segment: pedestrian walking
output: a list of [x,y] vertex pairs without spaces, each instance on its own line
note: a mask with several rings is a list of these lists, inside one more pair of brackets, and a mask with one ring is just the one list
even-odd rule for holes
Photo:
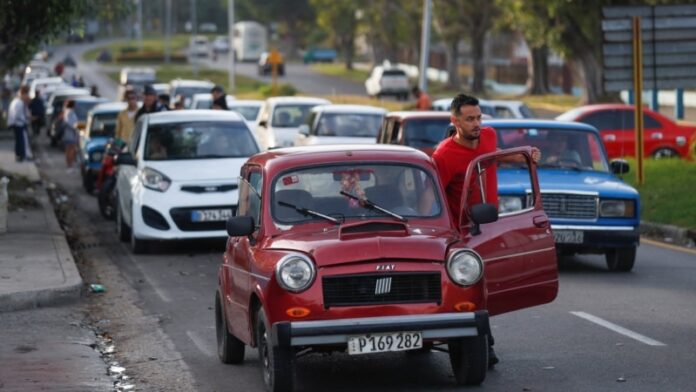
[[77,123],[78,125],[78,117],[74,110],[75,102],[72,98],[66,101],[63,113],[63,140],[65,157],[67,169],[68,174],[74,172],[73,166],[76,160],[78,136]]
[[31,116],[31,122],[32,132],[35,137],[40,135],[41,128],[45,125],[46,107],[42,97],[41,96],[41,92],[37,89],[35,92],[35,97],[31,99],[29,105],[29,109]]
[[98,90],[98,86],[96,85],[92,85],[90,91],[90,95],[96,97],[100,97],[99,91]]
[[26,130],[28,125],[29,115],[28,107],[29,101],[29,87],[23,84],[18,91],[17,95],[10,104],[8,112],[8,119],[7,123],[9,128],[13,130],[15,139],[15,153],[16,161],[21,162],[31,158],[31,154]]
[[133,89],[125,91],[124,98],[127,103],[127,107],[118,114],[115,131],[115,137],[127,143],[130,139],[134,127],[136,114],[138,109],[136,92]]
[[226,95],[223,88],[219,85],[217,85],[211,89],[211,94],[213,98],[212,109],[217,110],[229,110],[226,100]]

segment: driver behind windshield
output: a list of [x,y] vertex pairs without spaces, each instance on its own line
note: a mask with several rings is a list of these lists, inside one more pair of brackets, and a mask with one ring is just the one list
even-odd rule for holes
[[568,163],[579,165],[581,164],[581,159],[579,154],[569,142],[569,136],[559,133],[550,132],[548,138],[547,136],[548,146],[543,154],[542,164],[557,165]]

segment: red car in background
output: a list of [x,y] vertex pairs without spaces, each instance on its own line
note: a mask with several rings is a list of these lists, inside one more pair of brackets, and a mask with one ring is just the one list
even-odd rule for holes
[[[599,130],[610,159],[631,156],[635,156],[634,106],[622,104],[598,104],[578,107],[560,115],[555,119],[566,121],[576,121],[590,124]],[[696,127],[692,127],[680,125],[657,112],[644,108],[644,153],[645,157],[662,158],[677,157],[688,158],[690,154],[689,147],[689,142],[696,131]]]

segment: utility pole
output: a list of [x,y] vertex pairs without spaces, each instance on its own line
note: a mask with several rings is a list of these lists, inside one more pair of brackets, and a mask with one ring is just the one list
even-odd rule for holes
[[[197,32],[196,0],[191,0],[191,18],[192,24],[191,28],[192,34],[193,39],[195,39]],[[191,52],[189,47],[189,55],[191,59],[193,76],[196,78],[198,77],[198,68],[196,54]]]
[[234,0],[228,0],[228,33],[229,49],[228,53],[229,57],[228,87],[229,93],[235,93],[235,60],[233,44],[234,34]]
[[425,0],[424,3],[422,28],[420,61],[419,76],[419,82],[418,84],[421,91],[426,92],[428,86],[427,75],[427,71],[429,63],[430,32],[431,28],[432,10],[432,0]]
[[171,0],[166,0],[165,7],[165,63],[170,64],[171,48]]

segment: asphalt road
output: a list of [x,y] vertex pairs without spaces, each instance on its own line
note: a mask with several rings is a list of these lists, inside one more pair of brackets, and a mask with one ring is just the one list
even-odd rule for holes
[[[502,361],[488,376],[482,389],[493,391],[693,391],[693,365],[696,361],[696,313],[693,305],[696,292],[696,253],[672,250],[644,243],[639,249],[635,268],[631,273],[619,274],[606,272],[603,258],[596,256],[573,257],[569,267],[561,271],[559,296],[554,303],[493,318],[492,322],[497,351]],[[166,243],[156,245],[154,254],[133,257],[124,245],[118,245],[112,223],[99,218],[96,200],[81,189],[79,174],[65,172],[60,151],[44,147],[39,164],[43,172],[69,192],[78,209],[90,218],[85,229],[101,237],[100,242],[113,245],[108,250],[113,264],[137,293],[136,303],[144,315],[158,318],[160,326],[195,380],[199,391],[262,391],[261,376],[256,351],[248,350],[242,366],[223,365],[216,358],[212,304],[216,287],[216,273],[224,245],[223,241]],[[311,355],[298,359],[298,390],[318,391],[331,390],[420,390],[456,390],[446,354],[433,352],[425,355],[387,354],[360,357]],[[121,316],[120,323],[130,322]]]

